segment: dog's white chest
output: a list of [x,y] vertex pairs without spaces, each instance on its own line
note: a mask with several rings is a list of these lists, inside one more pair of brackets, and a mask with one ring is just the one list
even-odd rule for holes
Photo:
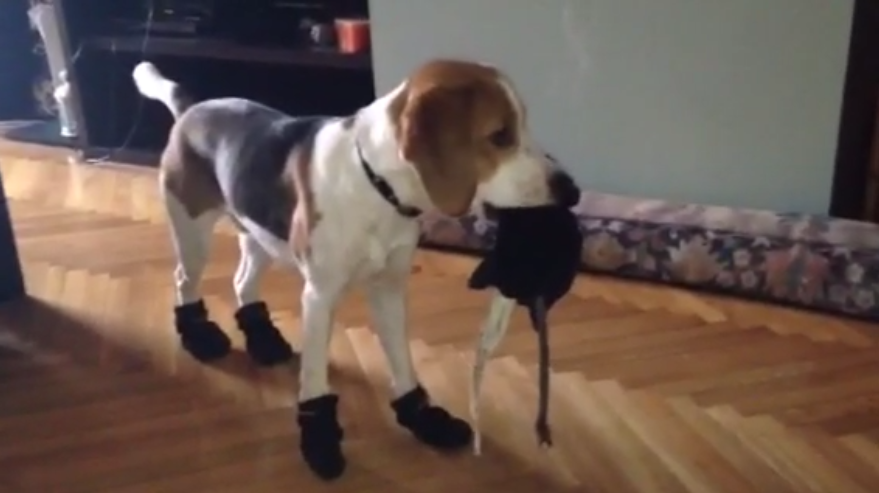
[[386,272],[393,261],[393,256],[402,249],[408,249],[413,247],[417,241],[417,227],[410,221],[403,221],[396,218],[389,221],[377,222],[366,228],[358,245],[353,249],[351,257],[353,262],[350,267],[355,281],[364,280]]

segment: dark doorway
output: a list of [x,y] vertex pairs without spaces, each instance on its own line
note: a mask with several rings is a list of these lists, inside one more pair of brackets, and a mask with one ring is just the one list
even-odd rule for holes
[[840,126],[831,201],[830,214],[836,217],[870,221],[879,223],[879,126],[876,121],[879,116],[879,2],[872,0],[856,0],[855,4]]

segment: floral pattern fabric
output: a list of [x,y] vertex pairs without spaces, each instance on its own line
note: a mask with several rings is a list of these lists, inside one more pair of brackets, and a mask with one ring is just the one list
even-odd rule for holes
[[[584,270],[612,274],[637,279],[658,281],[875,320],[879,320],[879,225],[819,216],[673,203],[586,192],[576,209],[584,236],[582,263]],[[429,214],[422,219],[422,243],[426,246],[442,247],[476,253],[491,246],[494,240],[495,224],[483,218],[472,215],[458,220]]]

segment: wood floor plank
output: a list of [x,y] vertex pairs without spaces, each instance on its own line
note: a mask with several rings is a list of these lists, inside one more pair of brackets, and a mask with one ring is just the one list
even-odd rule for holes
[[[338,393],[349,468],[344,478],[328,486],[312,476],[298,456],[295,412],[298,390],[297,363],[271,369],[258,368],[245,355],[243,335],[235,327],[232,282],[238,260],[237,241],[227,224],[217,232],[201,288],[213,317],[233,340],[234,353],[211,366],[196,362],[181,348],[172,324],[174,257],[152,170],[70,164],[60,151],[0,142],[0,162],[30,298],[0,306],[0,492],[5,493],[256,493],[292,490],[345,492],[566,491],[585,493],[857,493],[875,491],[879,474],[879,325],[607,277],[581,276],[551,315],[553,374],[550,407],[555,448],[540,450],[533,432],[537,393],[535,335],[523,310],[514,314],[510,333],[487,366],[480,408],[484,453],[439,454],[424,447],[394,422],[388,368],[362,293],[352,293],[339,305],[330,352],[330,381]],[[490,294],[465,288],[475,259],[423,250],[416,255],[408,293],[411,348],[420,379],[435,401],[466,418],[472,351]],[[274,267],[261,285],[274,319],[295,348],[301,343],[299,278]]]

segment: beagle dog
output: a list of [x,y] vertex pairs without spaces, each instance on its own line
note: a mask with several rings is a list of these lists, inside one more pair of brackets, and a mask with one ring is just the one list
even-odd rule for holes
[[267,366],[288,361],[294,353],[270,318],[269,310],[258,294],[258,283],[271,262],[299,271],[305,282],[301,295],[302,333],[297,422],[300,428],[300,453],[313,472],[326,480],[341,476],[346,464],[342,449],[343,431],[337,420],[337,399],[328,382],[328,350],[335,306],[349,287],[364,288],[377,334],[389,364],[396,422],[425,444],[444,450],[466,449],[474,436],[469,424],[432,402],[414,370],[407,337],[406,284],[419,237],[418,215],[428,210],[459,217],[480,206],[525,207],[551,204],[574,205],[581,194],[573,179],[535,145],[527,125],[525,107],[507,77],[495,67],[458,60],[433,60],[420,67],[394,89],[348,117],[294,117],[250,100],[230,98],[194,101],[179,84],[163,76],[154,65],[143,61],[132,72],[136,87],[144,97],[164,103],[176,118],[160,161],[160,185],[177,260],[175,323],[183,348],[199,361],[211,361],[230,352],[230,338],[210,318],[199,288],[215,223],[225,215],[239,228],[240,262],[232,282],[238,305],[235,319],[245,336],[247,352],[256,363]]

